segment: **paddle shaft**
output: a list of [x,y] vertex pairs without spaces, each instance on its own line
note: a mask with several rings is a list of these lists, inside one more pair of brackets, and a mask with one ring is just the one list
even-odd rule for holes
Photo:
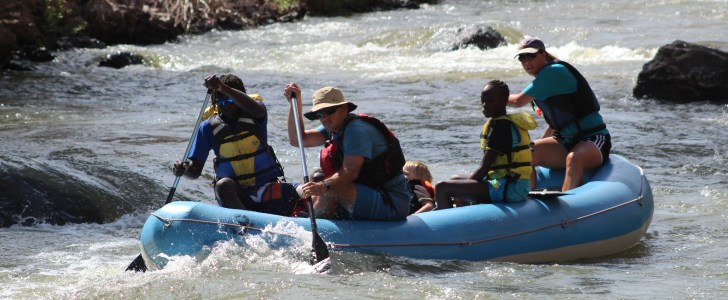
[[[210,99],[212,94],[212,90],[208,89],[206,96],[201,109],[198,115],[196,123],[193,129],[192,134],[188,142],[187,147],[183,156],[180,162],[184,163],[187,159],[190,153],[192,145],[196,135],[197,130],[202,120],[202,117]],[[146,272],[147,268],[141,254],[139,254],[130,264],[127,268],[126,271],[132,270],[136,272]],[[171,186],[165,202],[165,205],[171,202],[176,191],[181,176],[175,175],[175,179],[172,186]]]
[[[329,257],[328,250],[324,242],[318,233],[316,221],[311,197],[307,197],[307,207],[310,220],[310,224],[313,237],[312,242],[312,264],[317,263]],[[303,173],[304,175],[304,184],[309,182],[309,176],[308,174],[302,135],[302,131],[300,123],[297,99],[295,93],[291,93],[292,105],[298,143]]]
[[[201,109],[198,115],[195,125],[193,129],[185,151],[180,161],[183,163],[187,160],[191,150],[193,142],[195,141],[196,134],[199,126],[202,120],[203,115],[206,108],[211,98],[212,93],[212,89],[208,89],[206,96]],[[171,188],[168,194],[165,204],[167,204],[171,202],[181,177],[176,175],[175,174],[175,179]]]

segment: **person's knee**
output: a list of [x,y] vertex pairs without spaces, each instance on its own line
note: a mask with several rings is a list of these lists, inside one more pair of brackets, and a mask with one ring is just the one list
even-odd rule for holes
[[542,147],[538,147],[540,145],[536,144],[531,146],[531,166],[539,166],[543,164],[544,162],[542,158],[545,153],[543,152],[547,151]]
[[243,203],[237,190],[237,183],[233,179],[229,178],[223,178],[218,180],[215,184],[215,188],[218,200],[221,206],[229,208],[243,209],[246,207]]
[[569,169],[573,170],[574,168],[578,168],[582,166],[580,159],[582,157],[575,152],[571,152],[567,154],[565,161],[566,168]]
[[533,167],[538,166],[542,164],[540,158],[534,153],[536,152],[532,152],[532,154],[530,164]]
[[215,187],[219,190],[220,189],[225,189],[234,188],[236,184],[234,180],[231,178],[226,177],[220,179],[215,183]]
[[435,189],[436,193],[438,191],[444,192],[451,187],[451,183],[447,181],[443,181],[438,183],[435,185]]
[[567,154],[565,162],[567,167],[571,167],[583,168],[590,165],[598,165],[602,163],[599,161],[600,153],[597,152],[596,154],[589,149],[574,149],[577,151],[572,151]]

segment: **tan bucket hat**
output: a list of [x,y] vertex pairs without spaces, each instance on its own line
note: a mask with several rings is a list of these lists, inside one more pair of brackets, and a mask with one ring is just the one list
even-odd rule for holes
[[312,97],[312,107],[310,111],[305,113],[304,116],[310,120],[316,120],[317,118],[316,113],[321,110],[330,107],[346,104],[348,105],[348,111],[350,112],[356,109],[357,105],[354,104],[345,100],[343,94],[339,88],[328,86],[322,88],[315,91]]

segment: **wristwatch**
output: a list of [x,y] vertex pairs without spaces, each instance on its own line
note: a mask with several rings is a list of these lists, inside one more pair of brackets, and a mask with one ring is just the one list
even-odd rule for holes
[[325,187],[326,187],[326,191],[329,191],[330,189],[330,184],[327,180],[323,180],[322,182]]

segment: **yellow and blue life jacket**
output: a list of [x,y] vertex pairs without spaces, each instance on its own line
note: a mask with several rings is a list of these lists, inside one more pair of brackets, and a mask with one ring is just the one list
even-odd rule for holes
[[536,128],[537,124],[534,118],[530,114],[524,113],[507,114],[503,116],[492,118],[484,124],[481,135],[481,149],[484,151],[488,150],[487,136],[489,128],[494,122],[507,121],[514,124],[520,136],[520,141],[517,145],[513,146],[510,153],[498,154],[490,168],[487,178],[494,179],[504,178],[513,179],[524,178],[529,179],[532,171],[531,162],[531,152],[529,148],[531,141],[528,131]]
[[[218,164],[229,162],[235,174],[235,179],[245,188],[263,185],[283,175],[283,170],[274,153],[273,149],[260,134],[255,121],[245,114],[231,124],[226,123],[218,114],[214,114],[209,120],[215,141],[219,146],[218,156],[215,160],[216,170]],[[261,96],[255,95],[258,101],[262,101]]]

